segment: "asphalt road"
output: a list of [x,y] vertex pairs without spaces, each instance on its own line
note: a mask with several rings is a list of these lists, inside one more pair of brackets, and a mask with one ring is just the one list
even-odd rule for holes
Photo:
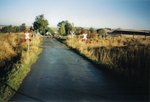
[[148,101],[148,96],[146,91],[144,91],[144,87],[138,86],[134,84],[130,84],[127,82],[121,79],[114,77],[108,73],[103,71],[99,66],[99,68],[95,66],[90,62],[84,58],[77,54],[61,43],[54,39],[45,39],[44,42],[43,47],[44,47],[43,51],[39,56],[39,58],[36,63],[32,65],[32,70],[26,78],[18,91],[10,101],[19,102],[32,102],[36,101],[51,102],[123,102],[121,101],[128,102],[141,102]]

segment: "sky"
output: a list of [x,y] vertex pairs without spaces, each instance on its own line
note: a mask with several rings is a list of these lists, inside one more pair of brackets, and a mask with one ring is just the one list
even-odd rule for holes
[[44,14],[44,17],[48,20],[50,28],[51,27],[56,27],[58,23],[64,20],[68,20],[69,22],[74,24],[74,26],[88,27],[101,28],[106,28],[104,27],[113,28],[134,29],[146,30],[150,30],[150,0],[0,0],[0,25],[21,25],[22,23],[26,23],[26,25],[31,26],[35,20],[35,17],[39,15]]

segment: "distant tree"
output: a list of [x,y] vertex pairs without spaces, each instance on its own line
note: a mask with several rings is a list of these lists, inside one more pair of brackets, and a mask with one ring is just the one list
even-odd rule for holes
[[13,26],[11,25],[2,27],[1,32],[6,33],[14,32],[13,33],[21,32],[20,28],[21,29],[23,30],[21,31],[24,31],[26,27],[25,26],[23,23],[21,26]]
[[71,31],[75,32],[76,30],[75,26],[74,28],[74,23],[71,24],[72,28],[71,26]]
[[19,26],[15,26],[14,30],[15,28],[15,32],[20,32],[20,27]]
[[79,35],[80,33],[81,35],[81,27],[74,27],[75,31],[75,34]]
[[83,33],[84,32],[84,28],[80,27],[73,27],[73,31],[74,31],[76,35],[79,35]]
[[6,33],[8,33],[13,32],[13,28],[12,25],[8,25],[10,26],[6,26],[2,27],[1,32]]
[[46,29],[46,33],[52,34],[53,35],[55,33],[53,29],[49,27]]
[[48,20],[44,18],[44,15],[38,15],[40,16],[36,16],[35,21],[33,24],[33,26],[34,30],[39,32],[40,34],[45,35],[48,29],[48,24],[49,26]]
[[81,34],[82,34],[87,30],[85,28],[81,28]]
[[65,27],[65,23],[62,23],[60,26],[60,30],[59,30],[61,35],[65,35],[66,33]]
[[31,25],[29,29],[31,30],[29,31],[34,31],[33,27]]
[[20,27],[20,31],[23,32],[26,30],[26,24],[24,22]]
[[9,32],[8,27],[9,26],[4,26],[3,28],[2,26],[1,32],[5,33]]
[[97,32],[100,36],[105,37],[106,37],[107,32],[106,31],[105,29],[98,29]]
[[89,37],[92,38],[96,37],[96,30],[95,29],[91,27],[89,30]]
[[90,30],[89,28],[90,33],[96,33],[95,29],[91,27]]
[[70,34],[70,33],[73,29],[72,25],[67,21],[66,20],[65,27],[65,31],[67,35]]
[[49,27],[49,31],[51,34],[55,34],[56,32],[54,29],[50,28]]
[[20,32],[20,27],[18,26],[12,26],[10,29],[11,32],[15,33]]
[[11,25],[8,26],[9,33],[12,32],[13,32],[13,26]]
[[59,33],[65,35],[71,34],[69,33],[74,30],[72,25],[70,25],[72,24],[67,21],[62,21],[57,24],[57,25],[59,29]]

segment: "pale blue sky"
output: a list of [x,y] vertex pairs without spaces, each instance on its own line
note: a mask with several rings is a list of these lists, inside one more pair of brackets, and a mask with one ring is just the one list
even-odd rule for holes
[[150,0],[0,0],[0,25],[22,25],[20,24],[25,23],[28,25],[32,25],[37,15],[44,14],[46,19],[48,19],[50,26],[57,26],[58,22],[62,21],[63,20],[67,20],[74,23],[75,26],[92,27],[100,28],[103,27],[117,28],[134,29],[150,29]]

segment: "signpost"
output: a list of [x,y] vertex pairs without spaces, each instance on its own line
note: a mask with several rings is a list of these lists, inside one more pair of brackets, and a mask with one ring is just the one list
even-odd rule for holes
[[82,41],[84,41],[84,46],[83,44],[84,48],[86,46],[87,38],[87,33],[85,32],[84,31]]
[[25,35],[25,39],[27,42],[27,51],[29,51],[29,45],[30,45],[29,41],[31,40],[29,35],[31,34],[28,32],[26,32]]
[[87,33],[83,33],[83,37],[82,40],[86,42],[87,40]]

